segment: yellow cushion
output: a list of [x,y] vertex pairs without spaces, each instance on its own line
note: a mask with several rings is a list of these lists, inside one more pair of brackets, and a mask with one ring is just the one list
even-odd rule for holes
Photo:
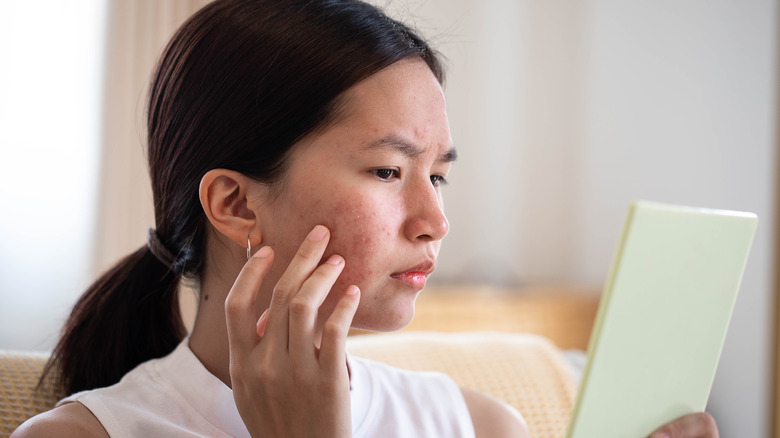
[[348,339],[348,350],[352,355],[373,359],[402,368],[417,370],[436,370],[450,375],[459,385],[491,394],[515,407],[526,418],[532,437],[563,437],[574,401],[576,386],[573,376],[554,345],[549,340],[535,335],[497,332],[440,333],[436,332],[399,332],[401,333],[355,336]]

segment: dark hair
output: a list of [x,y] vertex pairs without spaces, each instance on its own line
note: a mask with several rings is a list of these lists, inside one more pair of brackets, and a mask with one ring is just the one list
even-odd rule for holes
[[201,177],[212,168],[225,168],[239,172],[270,186],[280,181],[292,146],[299,140],[332,122],[337,115],[342,93],[365,78],[402,59],[416,56],[424,60],[441,84],[444,72],[437,54],[406,26],[392,19],[373,6],[356,0],[223,0],[209,4],[183,24],[164,51],[151,85],[148,113],[148,155],[154,198],[157,235],[176,259],[170,266],[158,260],[146,245],[125,258],[91,285],[74,307],[42,377],[53,373],[66,393],[112,385],[137,364],[170,353],[186,334],[178,308],[177,287],[182,276],[198,280],[203,267],[207,222],[197,194]]

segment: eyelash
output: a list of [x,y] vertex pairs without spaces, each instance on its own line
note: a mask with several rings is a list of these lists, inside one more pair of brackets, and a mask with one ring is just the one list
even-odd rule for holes
[[[388,181],[392,178],[397,178],[400,176],[400,172],[395,169],[382,168],[380,169],[375,169],[370,171],[378,178],[384,181]],[[383,176],[384,173],[387,176]]]
[[448,184],[448,182],[446,178],[442,175],[433,175],[430,177],[432,183],[435,187]]
[[[383,168],[371,170],[371,173],[375,175],[378,178],[383,181],[388,181],[392,178],[399,178],[400,174],[398,170],[394,169]],[[443,175],[435,174],[430,177],[432,185],[436,187],[442,185],[446,185],[448,182]]]

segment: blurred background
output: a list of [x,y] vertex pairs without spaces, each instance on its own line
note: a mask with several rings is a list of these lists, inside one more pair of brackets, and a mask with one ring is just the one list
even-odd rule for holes
[[[448,59],[447,99],[454,140],[460,155],[444,193],[451,226],[433,283],[507,286],[564,285],[598,291],[606,275],[629,201],[636,199],[756,212],[761,219],[707,410],[717,417],[723,437],[769,437],[772,415],[776,246],[778,183],[777,71],[778,3],[770,0],[634,0],[399,0],[375,2],[402,20],[419,28]],[[146,241],[146,228],[154,225],[143,147],[146,85],[158,55],[177,26],[207,0],[83,0],[79,2],[39,1],[0,3],[0,194],[2,198],[0,229],[0,349],[50,350],[72,304],[99,272]]]

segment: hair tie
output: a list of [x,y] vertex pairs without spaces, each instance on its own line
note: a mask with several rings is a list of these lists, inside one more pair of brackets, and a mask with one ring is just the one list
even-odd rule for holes
[[147,245],[152,254],[162,263],[169,268],[172,268],[177,258],[164,244],[159,237],[155,229],[150,227],[148,230],[148,234]]

